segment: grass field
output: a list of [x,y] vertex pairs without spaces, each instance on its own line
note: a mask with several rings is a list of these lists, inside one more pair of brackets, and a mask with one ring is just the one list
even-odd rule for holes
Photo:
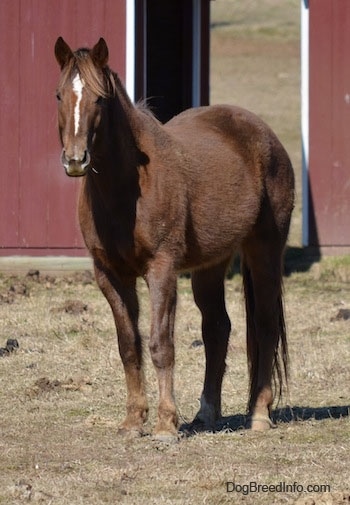
[[[233,327],[223,388],[223,418],[216,433],[191,434],[172,446],[153,441],[151,433],[155,420],[158,394],[155,375],[147,351],[146,366],[150,413],[146,436],[138,439],[120,437],[116,433],[125,411],[125,385],[116,342],[112,317],[107,303],[96,287],[89,271],[56,276],[44,274],[0,275],[0,348],[8,338],[19,340],[19,349],[0,359],[0,504],[95,505],[124,503],[128,505],[179,504],[255,504],[336,505],[350,502],[349,470],[350,466],[350,321],[347,317],[350,306],[350,257],[323,259],[313,264],[300,251],[300,215],[299,58],[299,0],[215,0],[212,4],[212,102],[228,102],[240,104],[258,113],[271,125],[287,147],[296,169],[298,196],[291,234],[285,282],[285,303],[291,367],[290,387],[274,413],[278,428],[262,434],[243,429],[248,388],[245,349],[245,321],[240,275],[236,274],[226,281],[227,304]],[[192,300],[189,280],[179,279],[179,301],[176,326],[176,397],[181,423],[189,423],[198,409],[204,370],[204,347],[196,344],[200,339],[200,316]],[[149,310],[146,286],[140,281],[141,325],[146,351],[149,332]]]

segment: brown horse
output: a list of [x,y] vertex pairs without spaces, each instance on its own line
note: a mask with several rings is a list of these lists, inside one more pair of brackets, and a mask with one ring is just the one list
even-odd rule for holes
[[247,319],[247,349],[250,378],[249,410],[252,429],[263,430],[271,426],[270,411],[273,400],[273,379],[276,375],[281,388],[287,373],[287,346],[282,301],[282,261],[294,200],[294,175],[288,155],[275,135],[261,119],[241,108],[228,106],[210,106],[187,110],[162,126],[144,107],[132,105],[117,75],[107,66],[108,48],[103,38],[91,49],[72,51],[60,36],[55,45],[55,54],[62,71],[57,91],[60,138],[63,146],[62,162],[68,176],[84,176],[79,199],[79,221],[86,245],[93,259],[97,283],[110,304],[115,320],[121,357],[125,371],[127,391],[127,414],[120,431],[142,433],[148,410],[142,367],[142,345],[138,325],[139,306],[136,291],[136,278],[141,275],[148,285],[151,304],[150,354],[159,380],[158,418],[154,433],[159,439],[177,437],[178,420],[173,389],[174,347],[174,325],[177,291],[177,273],[191,271],[194,299],[202,314],[202,329],[206,359],[205,377],[200,409],[194,421],[212,430],[221,414],[221,389],[231,325],[225,308],[224,287],[225,273],[234,253],[239,252],[241,256]]

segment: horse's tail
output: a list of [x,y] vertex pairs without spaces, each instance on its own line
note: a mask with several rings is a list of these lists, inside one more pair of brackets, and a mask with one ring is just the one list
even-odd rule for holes
[[[256,309],[256,300],[254,290],[254,286],[251,271],[243,256],[241,264],[241,268],[243,279],[246,313],[246,326],[247,352],[250,388],[248,411],[251,412],[255,402],[258,391],[258,380],[259,350],[257,330]],[[278,290],[277,297],[277,313],[276,313],[274,334],[269,337],[274,340],[272,351],[273,355],[272,367],[273,395],[280,400],[284,389],[288,382],[288,371],[289,365],[288,350],[283,303],[282,268],[279,278],[278,285],[273,287]]]

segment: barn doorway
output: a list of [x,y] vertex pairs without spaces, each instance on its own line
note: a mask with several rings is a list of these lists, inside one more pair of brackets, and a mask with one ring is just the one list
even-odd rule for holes
[[161,122],[165,122],[175,115],[189,107],[208,104],[209,96],[209,0],[137,0],[135,13],[136,23],[135,94],[135,100],[146,98],[148,105]]

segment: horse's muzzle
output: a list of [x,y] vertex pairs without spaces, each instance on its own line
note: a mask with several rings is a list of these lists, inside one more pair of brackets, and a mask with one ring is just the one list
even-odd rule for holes
[[61,158],[62,165],[64,166],[67,175],[71,177],[78,177],[83,176],[86,174],[91,160],[89,152],[85,149],[82,159],[70,158],[66,155],[66,152],[63,148]]

